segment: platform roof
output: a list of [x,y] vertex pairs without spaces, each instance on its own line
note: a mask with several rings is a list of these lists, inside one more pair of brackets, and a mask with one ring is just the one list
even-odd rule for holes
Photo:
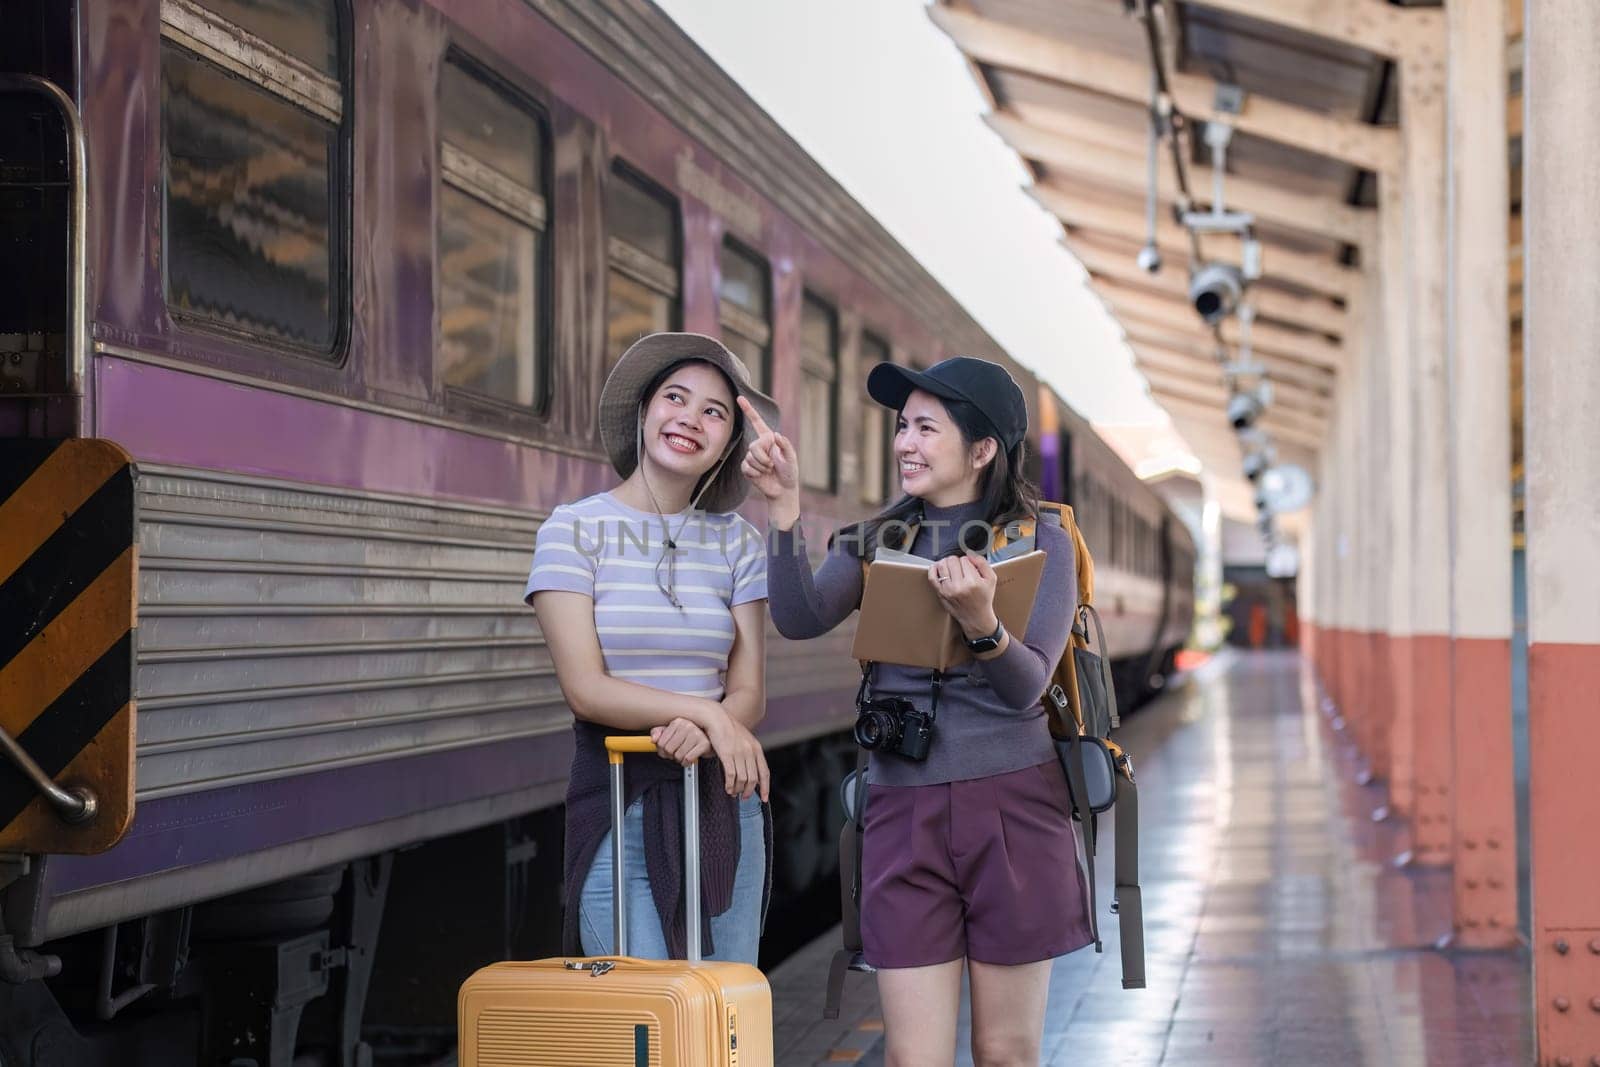
[[[934,0],[929,15],[963,52],[991,108],[985,120],[1024,162],[1033,178],[1027,192],[1062,224],[1062,244],[1086,267],[1092,287],[1122,327],[1153,399],[1167,411],[1218,485],[1224,501],[1250,501],[1239,443],[1223,413],[1230,393],[1218,353],[1231,360],[1240,336],[1237,318],[1214,330],[1203,324],[1186,297],[1190,264],[1212,258],[1239,263],[1239,240],[1211,235],[1194,243],[1177,218],[1185,186],[1191,207],[1209,209],[1213,177],[1204,134],[1209,121],[1228,121],[1235,129],[1226,153],[1224,202],[1229,209],[1253,213],[1262,250],[1262,278],[1252,286],[1254,356],[1266,366],[1275,400],[1259,424],[1271,435],[1280,459],[1310,465],[1324,444],[1348,341],[1352,344],[1364,271],[1376,268],[1378,180],[1402,166],[1397,64],[1439,53],[1444,10],[1436,4],[1393,4],[1380,0],[1148,0],[1150,22],[1141,17],[1147,0]],[[1157,275],[1143,272],[1134,260],[1147,234],[1145,203],[1153,69],[1158,56],[1176,122],[1159,155],[1156,241],[1165,263]],[[1508,94],[1513,169],[1520,157],[1522,0],[1507,3],[1511,76]],[[1516,202],[1510,204],[1513,407],[1520,413],[1521,226]],[[1225,85],[1243,90],[1243,106],[1230,117],[1217,110],[1218,89]]]

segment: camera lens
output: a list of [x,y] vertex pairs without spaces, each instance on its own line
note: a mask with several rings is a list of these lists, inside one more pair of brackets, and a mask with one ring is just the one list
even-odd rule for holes
[[876,749],[881,742],[881,731],[874,715],[869,712],[860,716],[855,725],[854,734],[857,744],[864,748]]
[[881,710],[873,709],[863,712],[857,719],[854,729],[855,740],[861,747],[874,750],[890,747],[894,744],[897,732],[897,723],[891,715]]

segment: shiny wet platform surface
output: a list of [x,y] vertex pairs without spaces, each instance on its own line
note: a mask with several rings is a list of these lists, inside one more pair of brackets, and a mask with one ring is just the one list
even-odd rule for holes
[[[1148,989],[1122,991],[1115,916],[1102,915],[1105,954],[1087,949],[1056,962],[1042,1060],[1063,1065],[1249,1064],[1492,1065],[1533,1063],[1529,969],[1525,952],[1474,953],[1433,947],[1449,930],[1449,873],[1394,866],[1405,847],[1401,826],[1371,819],[1383,799],[1381,788],[1355,784],[1359,767],[1338,730],[1318,711],[1318,693],[1294,653],[1250,653],[1219,656],[1166,696],[1127,718],[1119,736],[1134,758],[1139,778]],[[803,952],[773,976],[780,1063],[883,1062],[872,980],[853,976],[844,1021],[819,1024],[823,951]],[[1103,908],[1110,899],[1111,842],[1106,833],[1097,862]],[[837,939],[827,938],[814,949],[832,949]],[[964,1005],[960,1045],[968,1040]],[[971,1063],[963,1046],[957,1062]]]

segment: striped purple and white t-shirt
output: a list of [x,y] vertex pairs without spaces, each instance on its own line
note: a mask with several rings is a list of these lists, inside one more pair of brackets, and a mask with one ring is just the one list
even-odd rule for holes
[[[665,540],[661,516],[627,506],[607,491],[557,508],[540,528],[524,599],[540,591],[560,590],[580,593],[593,598],[596,628],[607,672],[612,676],[684,694],[720,699],[735,633],[732,607],[768,598],[766,549],[760,533],[739,514],[680,513],[666,515],[666,527],[677,546],[672,563],[661,563]],[[662,590],[670,575],[679,606],[674,606]]]

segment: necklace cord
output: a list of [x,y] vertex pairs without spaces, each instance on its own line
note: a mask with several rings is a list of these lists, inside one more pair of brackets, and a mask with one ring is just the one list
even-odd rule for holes
[[[645,470],[644,457],[644,410],[641,406],[636,433],[636,468],[651,504],[661,522],[663,533],[663,550],[655,569],[655,580],[658,588],[673,606],[681,611],[685,608],[676,595],[676,556],[678,548],[677,540],[696,513],[699,502],[715,481],[742,436],[738,434],[731,438],[716,466],[702,480],[699,488],[691,500],[675,536],[670,529],[665,514],[654,494]],[[667,579],[664,585],[661,579],[661,567],[664,562],[667,566]]]

